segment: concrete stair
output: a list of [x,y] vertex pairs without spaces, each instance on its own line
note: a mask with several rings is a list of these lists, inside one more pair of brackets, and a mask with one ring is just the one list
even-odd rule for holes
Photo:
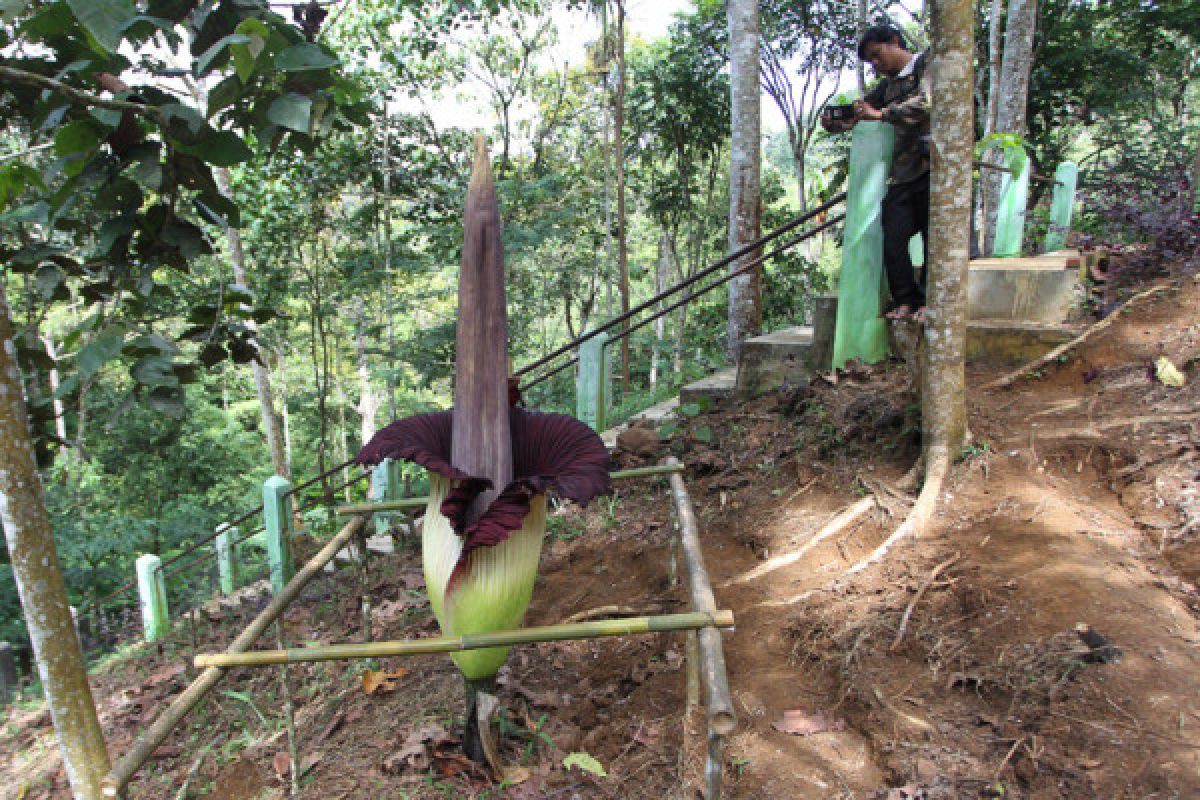
[[[1036,357],[1077,335],[1080,328],[1067,322],[1083,298],[1079,267],[1081,258],[1077,251],[1061,251],[1028,258],[978,259],[971,262],[968,275],[968,360],[1016,364]],[[806,375],[831,369],[837,306],[837,295],[823,295],[815,299],[813,325],[790,327],[747,340],[739,369],[729,368],[683,388],[680,398],[684,404],[706,397],[716,402],[754,397],[802,380]]]

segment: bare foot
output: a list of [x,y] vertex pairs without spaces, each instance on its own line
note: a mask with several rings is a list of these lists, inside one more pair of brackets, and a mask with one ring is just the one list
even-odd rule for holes
[[908,305],[900,305],[885,315],[886,319],[897,320],[906,319],[912,315],[912,308]]
[[914,322],[925,323],[928,317],[928,309],[924,306],[920,306],[913,315]]

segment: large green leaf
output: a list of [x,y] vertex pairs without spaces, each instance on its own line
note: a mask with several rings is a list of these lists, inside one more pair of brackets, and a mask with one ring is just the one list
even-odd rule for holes
[[249,81],[254,72],[255,65],[258,57],[262,52],[271,33],[267,25],[257,18],[248,18],[239,23],[235,31],[237,35],[246,37],[248,41],[231,44],[230,50],[238,78],[244,83]]
[[89,151],[97,146],[101,140],[103,133],[102,129],[92,120],[80,119],[65,124],[55,135],[55,152],[61,156],[66,156]]
[[140,358],[131,369],[131,376],[139,383],[150,387],[163,386],[178,386],[178,379],[174,373],[171,359],[157,354]]
[[131,0],[67,0],[67,4],[83,27],[109,52],[115,52],[121,41],[124,30],[134,19],[136,15],[135,9]]
[[223,54],[226,49],[235,44],[246,45],[252,43],[252,38],[246,35],[234,33],[221,38],[204,53],[198,59],[195,67],[197,74],[202,76],[208,73],[214,61]]
[[307,134],[309,130],[309,125],[312,108],[312,100],[305,96],[293,93],[289,93],[276,98],[270,105],[267,115],[269,121],[277,125]]
[[102,331],[97,337],[82,348],[76,355],[76,359],[80,374],[85,380],[94,376],[105,363],[114,358],[120,353],[126,332],[125,327],[120,324],[114,324]]
[[246,161],[253,156],[253,150],[233,131],[219,131],[211,130],[207,135],[202,135],[193,143],[179,146],[180,150],[219,167],[226,167]]
[[279,69],[290,72],[327,69],[340,63],[336,57],[328,53],[318,45],[313,43],[301,43],[287,48],[279,53],[275,59],[275,64]]

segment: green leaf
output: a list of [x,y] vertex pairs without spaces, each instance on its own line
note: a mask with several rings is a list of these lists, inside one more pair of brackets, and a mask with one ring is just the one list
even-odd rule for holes
[[179,146],[180,150],[219,167],[228,167],[248,160],[253,157],[253,151],[234,131],[216,131],[211,129],[207,135],[202,135],[193,143]]
[[96,147],[101,140],[103,133],[102,129],[93,121],[86,119],[79,119],[66,124],[55,135],[54,150],[60,156],[67,156],[90,151]]
[[679,408],[680,413],[687,417],[693,417],[699,415],[701,412],[700,406],[696,403],[692,402],[683,405]]
[[153,333],[140,336],[128,343],[123,349],[125,353],[136,356],[159,355],[163,354],[172,355],[179,355],[181,351],[175,343],[161,334]]
[[315,43],[301,43],[287,48],[278,54],[275,59],[276,66],[281,70],[291,72],[326,69],[340,64],[338,59]]
[[212,64],[226,49],[235,44],[246,45],[252,43],[252,37],[242,34],[235,33],[222,37],[197,59],[196,68],[197,74],[202,76],[208,73]]
[[209,93],[208,98],[207,115],[211,118],[219,111],[234,104],[241,96],[242,88],[240,80],[237,76],[228,76],[219,82]]
[[39,267],[34,274],[34,283],[39,293],[46,298],[51,298],[59,286],[63,284],[66,276],[60,268],[55,265],[46,264]]
[[606,778],[607,774],[601,763],[594,757],[588,753],[584,752],[572,752],[562,759],[562,763],[564,768],[569,770],[572,767],[576,767],[586,772]]
[[0,168],[0,211],[5,210],[20,193],[28,186],[33,185],[45,189],[39,172],[35,169],[26,165],[18,163],[13,163]]
[[271,104],[267,113],[268,120],[274,124],[307,134],[309,130],[309,123],[312,106],[312,102],[310,98],[294,93],[289,93],[276,98]]
[[252,77],[257,59],[262,52],[270,35],[270,30],[267,25],[257,18],[248,18],[239,23],[235,30],[236,35],[246,36],[249,41],[245,43],[234,43],[230,47],[236,74],[244,84]]
[[138,383],[152,387],[163,386],[176,386],[178,381],[174,373],[171,359],[160,355],[145,356],[138,360],[131,369],[130,374]]
[[130,0],[67,0],[67,4],[83,27],[110,53],[115,52],[120,44],[124,30],[134,19],[136,14],[133,4]]
[[712,442],[714,437],[712,430],[706,426],[702,426],[693,431],[693,435],[697,441],[708,444]]
[[123,324],[114,324],[102,331],[97,337],[82,348],[76,355],[76,361],[82,378],[86,380],[95,375],[103,365],[118,355],[121,351],[126,331]]

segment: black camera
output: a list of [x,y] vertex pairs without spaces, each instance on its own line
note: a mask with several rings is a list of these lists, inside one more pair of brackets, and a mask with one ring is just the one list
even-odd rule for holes
[[856,119],[856,113],[852,104],[826,105],[825,112],[825,116],[832,121],[852,121]]

